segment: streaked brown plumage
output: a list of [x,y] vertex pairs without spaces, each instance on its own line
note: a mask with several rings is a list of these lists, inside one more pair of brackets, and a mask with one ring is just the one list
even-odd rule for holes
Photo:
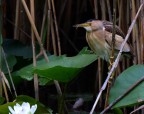
[[[110,57],[111,51],[112,38],[113,24],[110,22],[103,20],[104,21],[98,20],[93,20],[80,24],[76,25],[76,27],[82,27],[86,29],[86,39],[89,46],[97,55],[104,59],[108,61]],[[118,26],[115,26],[116,33],[115,36],[115,50],[120,50],[121,45],[124,40],[125,35],[124,34]],[[130,52],[130,47],[128,43],[126,43],[123,49],[123,52]]]

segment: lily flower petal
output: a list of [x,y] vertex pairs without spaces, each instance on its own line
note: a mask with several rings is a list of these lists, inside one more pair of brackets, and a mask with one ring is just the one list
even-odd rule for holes
[[37,104],[33,105],[30,109],[30,104],[27,102],[23,102],[22,105],[19,105],[18,103],[14,106],[14,110],[12,107],[8,106],[9,111],[10,110],[9,114],[34,114],[34,112],[35,112],[37,108]]
[[32,106],[30,110],[32,114],[34,114],[34,112],[35,112],[37,108],[37,104],[36,104]]

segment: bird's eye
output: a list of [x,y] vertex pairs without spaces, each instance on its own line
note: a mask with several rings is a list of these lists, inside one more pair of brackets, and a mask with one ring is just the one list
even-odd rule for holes
[[87,22],[88,25],[91,26],[91,22]]

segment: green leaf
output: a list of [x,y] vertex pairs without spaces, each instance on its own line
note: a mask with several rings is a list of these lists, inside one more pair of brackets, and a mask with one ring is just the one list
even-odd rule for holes
[[49,58],[49,62],[47,63],[46,64],[45,60],[41,60],[37,62],[37,67],[33,68],[33,66],[32,64],[28,66],[23,68],[17,72],[17,75],[19,75],[23,78],[28,79],[26,80],[31,80],[33,77],[33,73],[37,73],[41,78],[47,78],[49,80],[57,80],[61,82],[67,82],[73,79],[77,74],[79,72],[85,67],[93,62],[97,59],[97,56],[94,54],[81,54],[73,57],[57,56],[50,56]]
[[34,71],[36,73],[41,77],[43,77],[54,80],[57,80],[61,82],[68,82],[72,80],[82,69],[83,68],[85,67],[97,59],[97,56],[94,54],[82,54],[72,57],[58,57],[58,59],[53,61],[51,61],[48,63],[43,64],[36,67]]
[[[12,77],[15,87],[19,86],[23,81],[23,79],[19,76],[15,75],[12,73],[11,72]],[[11,82],[10,77],[9,75],[6,75],[6,77],[9,82],[10,86],[12,86]]]
[[13,73],[13,76],[17,77],[15,76],[22,76],[20,77],[29,81],[33,79],[33,72],[32,74],[33,70],[33,65],[29,65],[25,67],[16,72]]
[[122,110],[120,108],[117,108],[113,109],[114,114],[123,114]]
[[34,72],[38,74],[40,77],[44,77],[52,80],[57,80],[61,82],[68,82],[74,78],[78,73],[81,69],[79,68],[68,68],[59,66],[55,66],[57,67],[54,67],[46,69],[47,68],[43,69],[40,69],[40,67],[35,70]]
[[11,106],[13,108],[16,103],[21,104],[24,102],[26,102],[30,103],[31,106],[37,104],[37,109],[35,113],[36,114],[40,114],[45,113],[46,114],[50,114],[50,111],[52,111],[48,108],[47,108],[42,104],[33,98],[32,98],[28,96],[20,95],[22,96],[18,96],[15,101],[16,102],[10,102],[6,104],[2,105],[0,105],[0,114],[8,114],[10,112],[8,108],[8,106]]
[[1,96],[0,97],[0,104],[3,104],[5,100],[5,98]]
[[3,105],[0,105],[0,114],[9,114],[10,110],[9,112],[8,106],[13,106],[17,103],[11,102],[8,103]]
[[[110,99],[109,97],[110,103],[114,101],[121,95],[122,95],[130,88],[140,79],[144,76],[144,65],[135,65],[127,69],[122,73],[119,75],[115,82],[115,83],[110,92]],[[144,90],[143,92],[144,86],[144,82],[141,83],[136,87],[127,95],[121,100],[116,104],[112,107],[114,108],[121,107],[125,107],[130,105],[134,105],[144,102]]]
[[[29,65],[25,67],[24,67],[18,71],[13,73],[13,76],[17,77],[15,76],[22,76],[20,77],[29,81],[33,79],[33,73],[34,67],[33,69],[33,64],[31,64]],[[42,59],[38,61],[37,64],[38,66],[42,64],[46,64],[46,63],[45,59]],[[55,60],[59,58],[56,56],[50,56],[49,59],[50,61],[54,61]],[[43,85],[45,83],[41,82],[39,82]],[[64,56],[63,55],[63,57],[64,57]],[[48,78],[48,80],[49,80],[49,79]],[[40,79],[40,81],[41,81],[41,80]],[[43,81],[43,80],[42,79],[42,81]]]
[[88,50],[88,47],[84,47],[79,53],[80,54],[90,54],[94,52],[90,50]]
[[51,79],[45,78],[39,78],[39,85],[43,86],[49,84],[53,84],[53,81]]
[[32,105],[38,104],[37,105],[38,107],[35,114],[40,114],[45,113],[49,114],[49,110],[51,109],[45,107],[45,106],[33,98],[25,95],[21,95],[17,97],[15,102],[28,102]]
[[21,56],[25,58],[32,58],[32,47],[30,46],[25,45],[20,42],[21,41],[10,39],[5,39],[3,43],[3,47],[5,51],[8,55]]
[[51,109],[49,108],[47,108],[42,104],[33,98],[29,97],[30,96],[21,95],[17,97],[15,101],[16,102],[10,102],[6,104],[2,105],[0,105],[0,114],[8,114],[9,112],[8,106],[11,106],[13,108],[16,103],[21,104],[24,102],[26,102],[30,103],[31,106],[37,104],[37,109],[35,113],[36,114],[43,114],[41,113],[45,114],[43,113],[47,114],[51,114],[50,111],[51,113]]
[[[17,62],[15,57],[12,55],[6,55],[6,59],[10,70],[11,72],[13,68],[16,63]],[[2,56],[2,70],[4,73],[8,73],[8,71],[4,58],[4,56]]]

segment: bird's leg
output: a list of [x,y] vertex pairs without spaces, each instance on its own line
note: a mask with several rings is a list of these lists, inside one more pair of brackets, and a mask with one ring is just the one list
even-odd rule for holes
[[109,62],[109,70],[110,70],[113,64],[114,60],[114,56],[111,56]]
[[[116,1],[114,0],[113,3],[113,23],[112,36],[111,49],[112,49],[111,52],[110,62],[110,66],[109,71],[110,71],[114,62],[114,55],[115,51],[114,53],[115,48],[115,44],[116,38],[115,40],[116,34],[116,25],[115,27],[116,23]],[[105,108],[108,106],[108,99],[110,91],[112,84],[112,83],[114,76],[114,71],[111,75],[111,77],[109,79],[107,91],[106,97]]]
[[[108,105],[108,100],[110,91],[114,77],[114,72],[113,72],[110,78],[109,78],[107,90],[106,94],[105,107],[105,109]],[[111,56],[109,61],[109,65],[108,69],[110,70],[113,64],[114,60],[114,56]]]

